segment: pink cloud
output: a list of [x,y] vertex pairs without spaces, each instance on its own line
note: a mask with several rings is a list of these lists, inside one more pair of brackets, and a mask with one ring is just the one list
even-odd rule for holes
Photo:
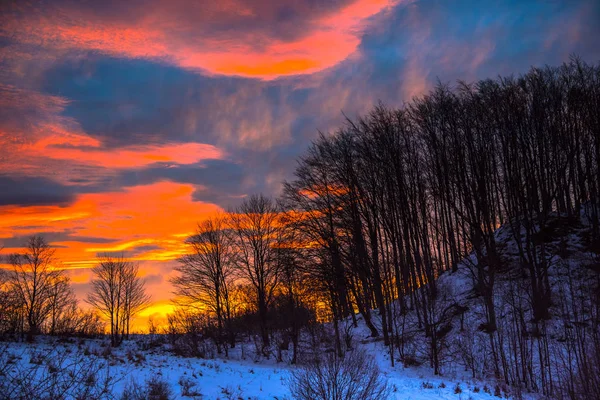
[[222,159],[226,157],[225,152],[212,145],[194,142],[182,143],[163,143],[159,145],[131,145],[114,149],[106,148],[100,140],[83,132],[78,122],[61,114],[70,102],[65,98],[22,89],[7,85],[0,85],[0,106],[10,114],[18,117],[0,119],[0,145],[5,149],[0,159],[0,172],[11,173],[15,171],[15,166],[19,166],[18,170],[20,174],[36,176],[51,174],[54,179],[65,181],[77,174],[70,166],[76,165],[83,169],[88,179],[93,167],[113,169],[142,167],[158,162],[187,165],[210,159]]
[[[158,0],[132,11],[124,6],[121,17],[118,9],[112,16],[101,15],[76,3],[62,8],[58,5],[43,12],[23,11],[23,18],[14,18],[2,21],[2,31],[22,42],[41,45],[58,50],[72,49],[93,50],[121,57],[155,59],[211,74],[237,75],[269,79],[287,75],[311,73],[334,66],[355,52],[360,42],[360,36],[370,17],[390,7],[397,0],[356,0],[341,5],[334,3],[309,7],[300,2],[279,3],[277,10],[272,4],[258,2],[251,5],[237,1],[202,3],[202,7],[191,2]],[[288,10],[290,22],[276,13]]]

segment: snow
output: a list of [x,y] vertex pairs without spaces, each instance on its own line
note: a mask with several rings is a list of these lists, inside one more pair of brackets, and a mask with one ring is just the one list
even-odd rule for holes
[[[241,359],[239,349],[230,353],[229,359],[221,358],[207,359],[179,357],[171,353],[166,345],[147,350],[149,337],[140,336],[124,343],[120,348],[110,349],[108,341],[97,339],[76,340],[72,343],[66,343],[55,338],[39,338],[35,344],[9,343],[5,353],[16,355],[21,367],[29,367],[33,354],[67,354],[71,360],[83,355],[101,360],[104,372],[114,379],[113,393],[117,399],[131,381],[135,381],[141,385],[154,376],[168,382],[174,398],[181,399],[291,399],[287,381],[290,370],[296,367],[284,362],[277,363],[273,358],[266,360]],[[442,399],[493,399],[494,383],[469,380],[459,374],[444,376],[434,376],[428,367],[405,368],[399,363],[393,368],[381,342],[375,341],[355,344],[373,356],[392,390],[390,399],[415,400]],[[181,383],[184,379],[193,384],[190,392],[195,392],[196,396],[183,397]],[[361,335],[363,329],[360,325],[356,330],[357,336]],[[458,384],[462,392],[454,393]],[[491,393],[484,393],[484,387],[489,388]]]

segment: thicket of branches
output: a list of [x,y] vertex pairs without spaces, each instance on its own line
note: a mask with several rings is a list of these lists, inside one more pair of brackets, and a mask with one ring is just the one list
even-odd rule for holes
[[28,341],[33,341],[36,335],[42,334],[66,336],[94,336],[104,333],[104,324],[101,314],[109,321],[111,341],[113,346],[119,345],[130,334],[130,323],[133,317],[149,305],[149,297],[145,291],[144,280],[139,277],[138,265],[121,257],[104,256],[99,258],[98,263],[92,270],[93,274],[90,291],[86,300],[94,308],[90,310],[81,309],[78,303],[66,271],[55,254],[55,249],[41,236],[32,236],[27,241],[22,252],[6,255],[9,269],[0,269],[0,339],[16,339],[26,337]]
[[10,348],[11,344],[3,344],[0,349],[0,400],[45,400],[88,399],[92,400],[113,399],[113,387],[117,380],[111,373],[108,362],[98,356],[81,353],[72,354],[67,347],[40,350],[34,348],[18,351]]
[[258,334],[257,353],[268,358],[273,351],[272,338],[277,337],[278,358],[281,358],[281,350],[293,345],[292,362],[296,360],[300,328],[315,320],[305,302],[311,301],[307,296],[300,296],[307,289],[299,287],[300,275],[306,272],[300,269],[301,253],[296,247],[294,232],[289,223],[289,217],[273,199],[260,195],[254,195],[244,200],[237,210],[214,217],[199,224],[196,234],[185,240],[190,250],[188,254],[179,259],[178,276],[172,280],[176,295],[175,302],[182,307],[180,312],[171,316],[169,331],[174,334],[187,333],[186,347],[198,337],[214,339],[219,354],[235,346],[237,336]]
[[103,324],[95,313],[83,310],[79,307],[68,276],[55,255],[55,250],[40,236],[32,236],[26,241],[23,252],[11,254],[6,257],[10,267],[4,270],[0,269],[0,338],[18,338],[25,335],[30,342],[37,334],[91,336],[102,332]]
[[[534,68],[523,76],[437,86],[433,91],[395,110],[380,105],[364,117],[348,121],[337,133],[320,136],[299,160],[294,179],[285,183],[282,197],[277,202],[257,195],[226,215],[218,242],[211,238],[215,226],[202,226],[189,243],[195,251],[180,261],[181,280],[175,282],[181,296],[198,301],[216,313],[220,338],[223,325],[235,330],[231,315],[237,320],[251,314],[260,337],[264,354],[280,332],[297,337],[299,318],[282,324],[271,312],[282,306],[286,315],[307,307],[310,317],[302,322],[309,323],[317,314],[333,322],[335,351],[342,356],[345,342],[340,322],[360,314],[374,337],[381,337],[391,354],[391,360],[415,361],[414,342],[425,343],[424,353],[436,373],[441,373],[446,361],[457,356],[474,375],[491,374],[516,387],[572,398],[600,397],[600,312],[598,257],[600,238],[600,68],[575,59],[559,67]],[[468,310],[438,286],[437,279],[445,271],[457,272],[463,259],[477,312],[476,326],[452,330]],[[553,240],[575,230],[581,239],[578,251],[590,257],[577,267],[563,260]],[[233,293],[240,297],[242,310],[231,314]],[[191,281],[208,299],[190,297]],[[550,319],[559,313],[563,326],[551,329]],[[221,265],[205,255],[227,254]],[[514,248],[506,249],[508,239]],[[504,236],[497,234],[502,225]]]
[[[329,300],[333,320],[351,316],[358,309],[374,335],[382,335],[392,354],[402,349],[406,329],[399,326],[402,316],[411,312],[429,347],[429,360],[436,373],[440,373],[453,317],[465,311],[438,290],[436,278],[444,271],[456,271],[461,260],[472,254],[468,265],[474,293],[484,310],[478,332],[486,334],[486,370],[512,384],[550,394],[597,397],[600,386],[593,374],[599,367],[599,337],[598,269],[582,269],[594,283],[576,287],[562,276],[559,281],[569,287],[559,291],[550,271],[561,263],[550,243],[557,230],[569,231],[570,227],[588,226],[580,251],[592,255],[597,254],[599,241],[600,149],[600,68],[575,60],[560,67],[533,69],[524,76],[481,81],[474,84],[459,83],[455,88],[440,84],[432,92],[397,110],[378,105],[370,114],[348,124],[333,135],[322,135],[299,161],[295,180],[286,183],[283,198],[287,206],[301,214],[296,223],[304,243],[317,243],[306,265],[314,276],[321,276],[322,294]],[[548,324],[551,306],[571,308],[571,314],[564,314],[566,327],[561,342],[551,340]],[[506,285],[497,282],[508,277],[522,281],[510,288],[518,304],[505,299]],[[503,225],[516,248],[503,249],[496,230]],[[378,309],[380,328],[371,323],[370,309]],[[570,377],[556,377],[567,362]],[[573,272],[570,265],[562,265],[562,271]],[[587,338],[578,344],[577,335]]]

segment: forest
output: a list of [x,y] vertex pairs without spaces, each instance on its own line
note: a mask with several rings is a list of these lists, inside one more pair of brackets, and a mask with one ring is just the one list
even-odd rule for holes
[[[364,323],[371,340],[383,343],[390,365],[427,366],[437,376],[459,367],[475,378],[495,379],[518,397],[527,392],[558,399],[600,399],[600,65],[589,65],[575,57],[563,65],[533,68],[525,74],[451,85],[439,83],[433,90],[395,109],[379,103],[366,115],[349,119],[335,132],[320,133],[298,161],[292,178],[284,182],[277,198],[259,194],[248,196],[236,207],[197,223],[196,233],[185,240],[188,253],[177,260],[173,299],[177,309],[163,326],[149,325],[149,333],[163,337],[177,354],[202,358],[214,350],[219,358],[251,342],[257,357],[313,367],[310,361],[323,347],[333,360],[343,360],[357,344],[351,328]],[[23,253],[4,256],[9,267],[0,271],[0,335],[3,341],[34,341],[41,335],[93,337],[109,332],[111,344],[116,348],[130,337],[130,322],[150,301],[136,263],[121,256],[100,255],[83,309],[77,303],[66,271],[52,267],[56,261],[53,246],[38,235],[27,242]],[[316,398],[299,383],[294,393],[299,398]],[[371,395],[357,398],[385,398],[375,383]]]

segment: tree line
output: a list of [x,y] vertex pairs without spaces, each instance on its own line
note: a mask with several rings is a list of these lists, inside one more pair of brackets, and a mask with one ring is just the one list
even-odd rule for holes
[[149,305],[150,297],[145,293],[144,280],[138,276],[139,269],[136,264],[121,257],[101,256],[96,266],[92,268],[91,288],[85,301],[94,308],[86,311],[79,306],[67,270],[62,267],[56,255],[56,251],[42,236],[37,235],[29,237],[22,252],[11,254],[6,258],[11,268],[0,270],[0,337],[25,337],[32,342],[37,334],[77,336],[92,336],[104,333],[104,324],[99,315],[106,317],[109,322],[111,345],[118,346],[130,333],[130,321],[138,313]]
[[[414,359],[414,341],[427,344],[421,353],[438,374],[449,358],[458,358],[475,374],[493,374],[507,384],[548,394],[597,395],[600,391],[597,373],[600,366],[599,230],[600,162],[600,68],[575,58],[559,67],[534,68],[522,75],[451,85],[440,84],[429,93],[395,109],[380,104],[363,117],[348,121],[337,132],[320,135],[299,160],[292,180],[285,182],[278,200],[259,195],[248,197],[239,207],[199,225],[197,234],[187,240],[191,252],[180,260],[174,283],[180,304],[197,307],[216,318],[216,343],[221,347],[235,344],[235,321],[250,313],[260,339],[262,352],[292,342],[295,362],[298,332],[320,314],[333,324],[334,350],[341,355],[350,343],[342,322],[360,316],[374,337],[380,337],[391,353],[391,362]],[[437,278],[445,272],[457,273],[462,265],[467,272],[473,298],[480,310],[474,332],[462,323],[468,309],[439,288]],[[570,229],[581,235],[580,250],[587,256],[579,262],[585,278],[573,279],[574,267],[559,256],[552,240]],[[568,320],[558,341],[548,322],[554,316]],[[476,347],[483,350],[483,360],[476,360]],[[462,329],[452,331],[459,317]]]

